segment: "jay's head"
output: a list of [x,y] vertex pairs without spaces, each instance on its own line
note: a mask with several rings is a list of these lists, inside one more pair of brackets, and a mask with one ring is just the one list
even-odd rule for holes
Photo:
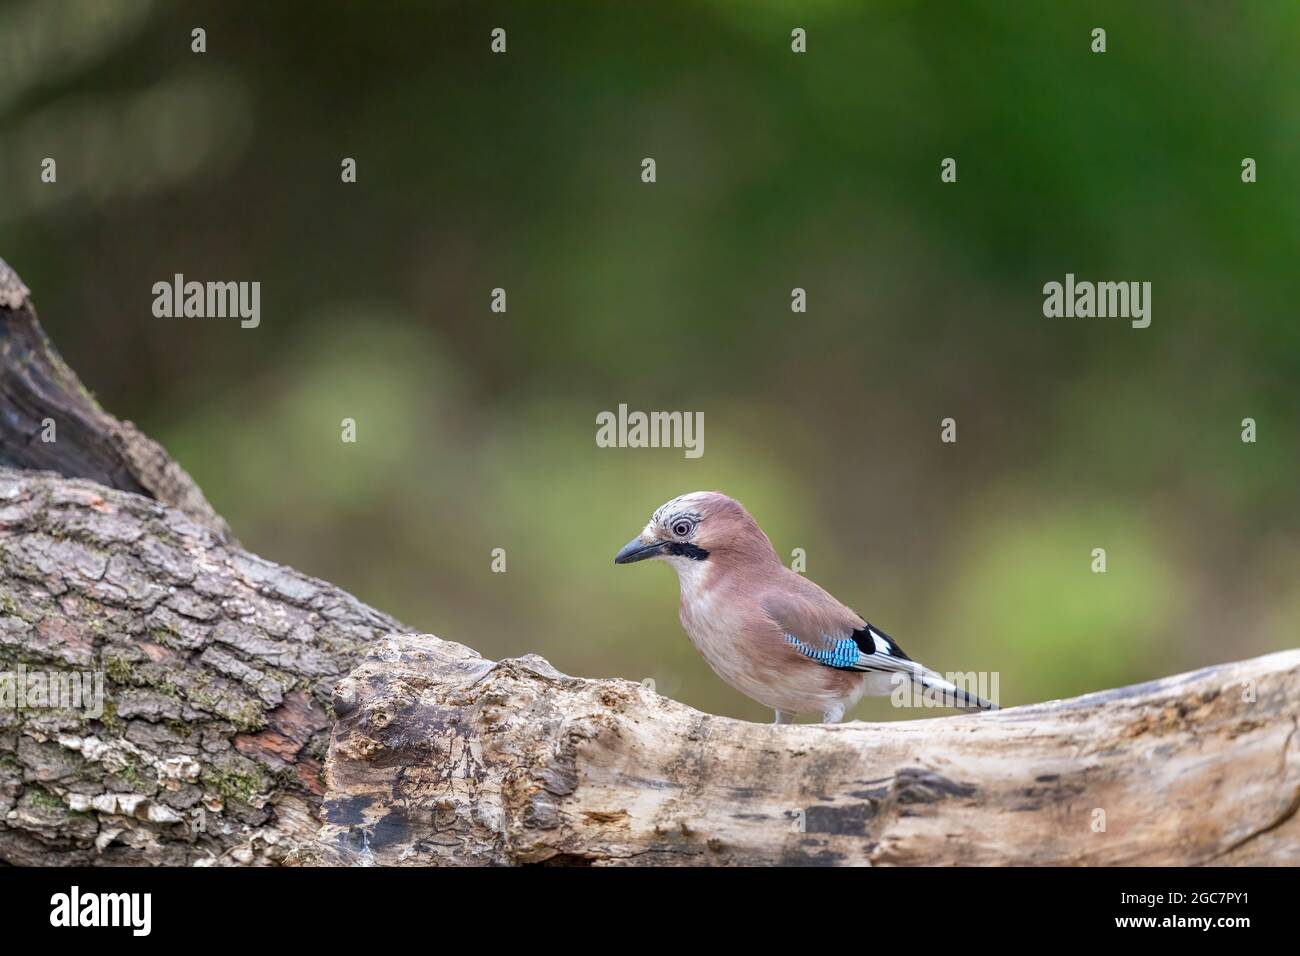
[[740,503],[720,492],[693,492],[670,500],[656,510],[641,533],[619,551],[614,560],[618,565],[654,558],[663,559],[680,566],[689,566],[691,562],[779,560],[766,535]]

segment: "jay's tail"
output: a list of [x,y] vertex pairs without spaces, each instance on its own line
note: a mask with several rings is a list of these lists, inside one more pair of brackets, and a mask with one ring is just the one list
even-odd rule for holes
[[937,692],[946,705],[965,710],[997,710],[1000,706],[958,686],[933,672],[925,671],[918,677],[923,688]]

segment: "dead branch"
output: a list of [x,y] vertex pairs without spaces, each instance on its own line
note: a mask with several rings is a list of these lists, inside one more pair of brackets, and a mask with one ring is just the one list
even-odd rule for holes
[[[47,342],[22,282],[0,261],[0,674],[94,672],[104,680],[103,713],[37,704],[0,708],[0,862],[22,863],[566,864],[1300,864],[1299,650],[1079,698],[985,714],[884,724],[765,726],[705,715],[627,681],[569,678],[535,656],[492,663],[462,645],[415,633],[336,588],[240,550],[190,477],[154,443],[101,409]],[[57,425],[57,441],[41,440],[48,419]]]

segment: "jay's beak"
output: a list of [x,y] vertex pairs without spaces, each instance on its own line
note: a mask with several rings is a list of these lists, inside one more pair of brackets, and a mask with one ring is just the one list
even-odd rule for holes
[[626,564],[654,557],[662,553],[667,542],[658,541],[645,545],[638,536],[626,544],[617,554],[614,560],[614,564]]

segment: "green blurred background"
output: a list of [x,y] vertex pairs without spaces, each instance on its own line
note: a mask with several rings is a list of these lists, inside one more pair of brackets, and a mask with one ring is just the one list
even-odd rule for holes
[[[780,2],[445,4],[22,0],[0,6],[0,252],[28,282],[50,336],[108,409],[165,443],[251,550],[334,582],[408,623],[499,657],[537,651],[571,674],[654,679],[660,692],[713,712],[762,720],[771,715],[716,679],[679,631],[675,575],[664,565],[612,566],[612,555],[663,501],[686,490],[722,489],[746,503],[784,556],[804,547],[809,574],[938,670],[999,670],[1003,704],[1066,696],[1295,645],[1300,618],[1297,400],[1300,396],[1300,3]],[[1152,281],[1153,323],[1042,317],[1042,285],[1070,271],[1081,279]],[[261,281],[263,323],[152,317],[152,284],[180,272],[190,279]],[[706,453],[595,447],[595,414],[618,407],[704,411]],[[858,706],[859,718],[909,717],[876,700]],[[489,30],[507,28],[508,54],[489,54]],[[808,289],[809,313],[790,313],[792,287]],[[340,183],[341,158],[357,158],[359,183]],[[58,183],[39,182],[42,157],[57,158]],[[943,417],[958,420],[958,443],[938,441]],[[808,54],[789,51],[794,26],[808,30]],[[940,183],[940,160],[957,158],[958,182]],[[1258,420],[1258,444],[1239,440],[1244,416]],[[488,310],[493,287],[507,289],[508,313]],[[1108,573],[1090,572],[1092,548],[1107,548]],[[1259,183],[1240,182],[1245,156],[1258,160]],[[340,442],[342,418],[357,419],[358,443]],[[1108,53],[1089,52],[1095,26],[1107,29]],[[639,181],[645,156],[658,161],[658,183]],[[195,26],[207,29],[208,53],[189,51]],[[495,547],[507,549],[507,573],[490,571]]]

